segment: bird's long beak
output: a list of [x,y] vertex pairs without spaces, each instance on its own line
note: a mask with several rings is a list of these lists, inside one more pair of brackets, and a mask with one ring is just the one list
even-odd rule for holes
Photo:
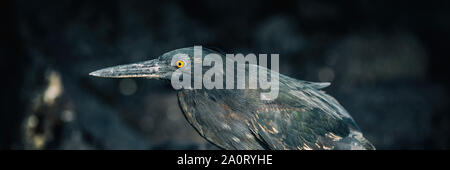
[[155,60],[150,60],[148,61],[130,64],[115,66],[102,69],[92,72],[88,75],[100,77],[117,78],[132,78],[136,77],[157,78],[161,78],[161,75],[159,73],[160,68],[158,59],[153,59]]

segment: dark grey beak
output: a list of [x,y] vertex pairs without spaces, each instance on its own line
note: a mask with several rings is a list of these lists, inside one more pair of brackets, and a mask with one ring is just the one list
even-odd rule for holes
[[88,75],[100,77],[117,78],[132,78],[136,77],[157,78],[161,78],[159,62],[158,58],[153,60],[148,61],[130,64],[115,66],[106,68],[92,72]]

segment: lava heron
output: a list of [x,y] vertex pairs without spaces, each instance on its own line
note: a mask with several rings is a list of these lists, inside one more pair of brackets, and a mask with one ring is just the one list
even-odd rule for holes
[[[321,90],[331,83],[319,83],[297,80],[279,73],[279,88],[278,97],[274,100],[260,100],[260,89],[204,89],[183,89],[177,90],[179,105],[187,120],[205,139],[223,149],[256,150],[268,149],[277,150],[341,149],[371,150],[375,148],[362,134],[360,129],[346,110],[332,97]],[[163,80],[170,82],[173,73],[184,64],[179,62],[173,63],[172,57],[178,54],[186,54],[193,62],[194,47],[189,47],[168,52],[156,59],[138,63],[116,66],[102,69],[89,74],[93,76],[116,78],[142,77]],[[226,58],[224,54],[216,50],[204,48],[202,56],[214,53]],[[245,62],[247,71],[249,64]]]

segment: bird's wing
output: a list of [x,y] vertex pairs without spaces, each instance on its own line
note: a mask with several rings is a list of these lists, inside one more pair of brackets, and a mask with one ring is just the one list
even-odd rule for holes
[[[326,113],[331,114],[339,118],[348,118],[354,120],[349,114],[339,103],[335,98],[327,94],[320,89],[326,88],[332,84],[328,82],[311,82],[307,81],[299,80],[280,74],[279,82],[280,81],[279,87],[280,91],[285,98],[280,98],[280,100],[274,102],[286,102],[291,104],[294,106],[301,105],[313,107],[320,108]],[[286,101],[287,98],[293,101]]]
[[[278,73],[280,81],[283,81],[280,83],[282,83],[292,89],[298,89],[300,90],[305,88],[306,87],[310,87],[319,90],[330,86],[332,84],[329,82],[315,82],[300,80],[295,79],[285,75],[281,74]],[[262,67],[257,67],[260,68]],[[264,69],[263,67],[262,69]],[[267,69],[266,67],[265,69]],[[269,72],[268,70],[267,72]]]
[[306,84],[313,88],[318,89],[322,89],[327,87],[331,85],[331,83],[329,82],[313,82],[305,81],[297,80],[300,82],[304,84]]
[[[282,149],[365,149],[366,145],[365,140],[359,131],[359,129],[351,117],[335,99],[321,91],[317,90],[325,85],[311,86],[308,84],[295,85],[295,88],[291,87],[294,84],[288,84],[286,79],[280,77],[280,89],[278,98],[272,101],[262,101],[253,114],[253,120],[249,126],[251,130],[268,148],[277,150]],[[289,83],[293,82],[289,79]]]

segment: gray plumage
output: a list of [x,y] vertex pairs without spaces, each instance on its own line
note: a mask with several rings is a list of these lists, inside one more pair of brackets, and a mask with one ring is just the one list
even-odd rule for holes
[[[376,149],[373,145],[363,137],[361,131],[347,111],[332,97],[321,90],[331,83],[317,83],[298,80],[279,74],[279,93],[277,99],[270,101],[260,100],[261,89],[183,89],[178,91],[179,105],[189,123],[207,140],[223,149],[267,149],[282,150],[287,149],[291,150],[322,149]],[[170,80],[172,74],[177,68],[171,62],[172,56],[179,53],[187,54],[192,60],[193,52],[193,47],[174,50],[167,53],[156,59],[144,62],[112,67],[96,71],[89,74],[94,76],[118,78],[129,77],[141,77],[154,78],[162,80]],[[203,48],[203,56],[212,53],[223,55],[216,51]],[[261,67],[247,64],[246,69],[250,67]]]

